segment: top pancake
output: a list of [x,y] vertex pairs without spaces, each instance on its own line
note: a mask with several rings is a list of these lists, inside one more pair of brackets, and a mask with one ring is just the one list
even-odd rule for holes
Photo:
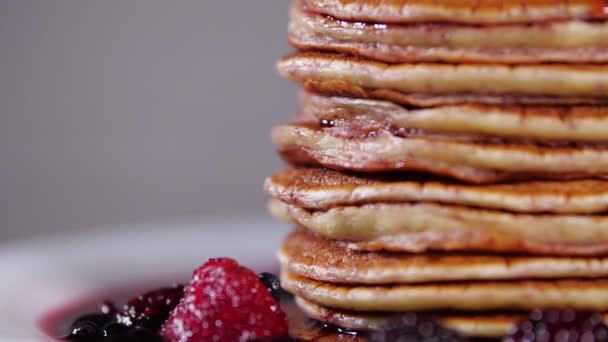
[[376,24],[341,20],[303,9],[301,3],[295,2],[290,15],[288,36],[290,43],[299,49],[341,52],[392,63],[441,61],[445,62],[524,63],[555,62],[584,63],[605,63],[608,59],[608,21],[591,21],[571,20],[524,24],[509,24],[482,26],[457,23]]
[[532,22],[571,19],[591,19],[601,17],[603,1],[593,0],[470,0],[448,1],[426,0],[303,0],[304,4],[311,10],[343,19],[361,21],[401,23],[418,22],[456,22],[474,24],[487,24]]

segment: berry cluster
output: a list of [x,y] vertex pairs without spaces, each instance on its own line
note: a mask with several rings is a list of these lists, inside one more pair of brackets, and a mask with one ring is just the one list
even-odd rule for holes
[[178,285],[172,288],[164,288],[149,292],[131,299],[124,306],[122,311],[117,310],[113,303],[105,302],[100,305],[99,313],[82,316],[74,322],[66,339],[75,342],[189,342],[210,341],[225,342],[280,338],[287,339],[287,319],[279,304],[282,292],[278,278],[270,273],[264,273],[257,275],[250,270],[238,265],[234,260],[222,258],[210,260],[194,272],[192,280],[188,286]]
[[424,314],[410,313],[398,316],[388,322],[386,326],[381,330],[371,333],[369,341],[372,342],[403,341],[414,342],[456,342],[464,340],[457,333],[442,326],[436,317],[432,315]]
[[149,292],[129,300],[125,305],[123,311],[119,312],[111,302],[105,302],[100,305],[100,313],[86,315],[79,318],[72,325],[70,334],[65,338],[72,341],[83,342],[99,341],[118,342],[162,341],[161,337],[157,334],[158,330],[182,297],[184,286],[178,285],[172,288],[165,288]]
[[603,322],[603,318],[601,314],[596,312],[582,311],[577,311],[570,309],[565,310],[535,310],[530,314],[529,318],[517,324],[502,341],[507,342],[542,342],[555,341],[570,342],[585,341],[604,342],[608,341],[608,326]]

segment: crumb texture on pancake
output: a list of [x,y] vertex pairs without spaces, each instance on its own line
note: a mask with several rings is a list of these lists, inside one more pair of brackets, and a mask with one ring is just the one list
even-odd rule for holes
[[395,285],[387,286],[351,286],[322,282],[298,276],[289,272],[281,271],[281,283],[285,290],[297,296],[326,307],[338,309],[365,312],[394,312],[451,310],[469,312],[475,312],[493,310],[532,310],[538,308],[572,308],[576,310],[585,310],[604,311],[608,310],[608,280],[573,280],[537,281],[525,280],[514,282],[471,282],[440,284]]
[[435,202],[509,211],[515,212],[577,214],[605,213],[608,208],[608,181],[591,179],[567,181],[533,181],[512,183],[480,185],[459,183],[426,175],[416,174],[357,174],[340,172],[328,169],[308,167],[290,167],[274,174],[265,181],[265,189],[269,195],[286,203],[309,209],[324,210],[339,206],[359,205],[374,203]]
[[536,22],[544,22],[553,20],[576,19],[588,19],[602,17],[602,13],[598,9],[600,2],[593,0],[472,0],[450,1],[421,0],[302,0],[303,4],[311,10],[345,20],[378,22],[385,23],[436,22],[455,22],[475,24],[490,24]]
[[324,237],[299,229],[291,233],[286,239],[278,254],[282,267],[300,276],[321,281],[348,284],[388,284],[411,283],[513,279],[572,278],[596,278],[608,276],[608,258],[591,258],[492,255],[453,253],[449,254],[437,253],[417,254],[396,253],[358,252],[347,248],[344,243]]

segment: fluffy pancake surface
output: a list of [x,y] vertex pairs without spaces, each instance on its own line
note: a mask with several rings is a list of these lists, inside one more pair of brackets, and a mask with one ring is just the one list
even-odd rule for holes
[[608,24],[601,22],[593,22],[574,20],[528,24],[519,23],[506,25],[476,26],[451,23],[422,23],[399,25],[384,22],[372,23],[339,20],[320,13],[305,11],[300,3],[295,3],[291,11],[289,27],[289,41],[299,49],[343,52],[392,63],[405,62],[437,61],[458,62],[500,62],[515,63],[548,62],[605,62],[608,58]]
[[286,271],[281,273],[281,285],[288,291],[299,297],[326,307],[363,312],[393,312],[453,310],[460,311],[511,310],[532,310],[538,308],[572,308],[578,310],[593,310],[604,311],[608,306],[608,280],[525,280],[513,282],[479,282],[416,284],[402,284],[382,286],[345,285],[318,281],[296,275]]
[[546,147],[528,143],[494,144],[465,141],[452,137],[438,137],[422,133],[409,136],[401,136],[385,129],[381,129],[362,136],[345,136],[340,127],[324,128],[313,125],[298,124],[278,126],[273,131],[273,140],[285,159],[296,164],[319,165],[341,170],[369,172],[392,171],[424,171],[441,175],[446,175],[470,182],[485,183],[496,182],[502,180],[529,178],[576,178],[604,176],[608,166],[608,149],[594,146],[570,147]]
[[417,176],[371,176],[344,174],[329,170],[309,168],[293,168],[277,173],[266,181],[266,190],[274,198],[269,205],[271,213],[279,219],[304,227],[329,238],[345,241],[349,248],[360,250],[382,250],[418,252],[433,250],[465,250],[552,254],[561,255],[596,255],[608,252],[608,217],[604,216],[607,200],[606,181],[594,180],[555,182],[548,181],[490,185],[486,186],[463,184]]
[[278,62],[277,67],[282,75],[299,83],[306,87],[323,93],[344,94],[354,97],[369,97],[386,98],[399,102],[408,104],[408,100],[400,98],[418,94],[440,97],[441,102],[450,103],[443,96],[454,98],[462,102],[502,102],[509,101],[509,95],[514,102],[526,103],[530,102],[544,103],[605,103],[608,90],[608,67],[603,65],[522,65],[512,66],[492,64],[485,65],[479,64],[389,64],[340,55],[321,53],[299,53],[284,58]]
[[283,269],[303,277],[332,283],[381,285],[434,282],[534,279],[585,278],[604,277],[608,275],[608,259],[600,257],[596,258],[548,257],[502,255],[493,254],[487,255],[476,254],[440,253],[419,254],[372,252],[361,252],[348,249],[344,243],[326,238],[300,229],[292,232],[285,241],[279,252],[279,258]]
[[573,307],[581,309],[604,309],[608,301],[601,293],[608,286],[604,280],[593,280],[606,276],[608,262],[603,258],[570,258],[442,254],[420,255],[385,253],[363,253],[347,250],[340,243],[297,229],[289,235],[279,252],[282,268],[282,284],[286,290],[296,295],[296,303],[307,316],[323,322],[353,330],[364,331],[383,329],[396,313],[430,310],[438,313],[441,323],[466,337],[502,337],[511,326],[526,315],[513,310],[528,310],[536,305]]
[[339,206],[353,206],[380,202],[391,203],[432,202],[526,213],[555,213],[584,214],[603,213],[608,210],[608,181],[599,180],[549,181],[533,181],[514,183],[479,185],[462,183],[416,174],[391,175],[381,174],[377,175],[345,173],[323,168],[293,167],[278,172],[265,180],[265,188],[269,195],[284,202],[309,209],[324,210]]
[[368,130],[389,127],[399,130],[418,130],[455,136],[470,137],[478,140],[489,139],[508,139],[522,141],[532,141],[548,143],[571,142],[579,142],[600,143],[608,141],[608,108],[596,106],[555,107],[547,106],[504,106],[471,104],[465,105],[450,105],[427,108],[408,108],[386,101],[324,96],[305,92],[301,95],[302,111],[298,118],[302,121],[317,122],[324,120],[353,126],[364,127]]

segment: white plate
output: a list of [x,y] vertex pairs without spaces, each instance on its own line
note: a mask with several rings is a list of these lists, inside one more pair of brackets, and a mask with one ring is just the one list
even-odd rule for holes
[[51,341],[40,329],[40,320],[54,311],[95,294],[103,294],[112,289],[147,286],[151,289],[163,284],[168,285],[176,281],[187,281],[193,269],[210,257],[227,256],[237,259],[241,264],[252,267],[255,271],[276,269],[275,252],[287,230],[285,226],[268,219],[245,218],[239,219],[198,222],[181,222],[112,227],[97,230],[85,234],[81,233],[0,245],[0,270],[2,277],[0,284],[0,341]]

